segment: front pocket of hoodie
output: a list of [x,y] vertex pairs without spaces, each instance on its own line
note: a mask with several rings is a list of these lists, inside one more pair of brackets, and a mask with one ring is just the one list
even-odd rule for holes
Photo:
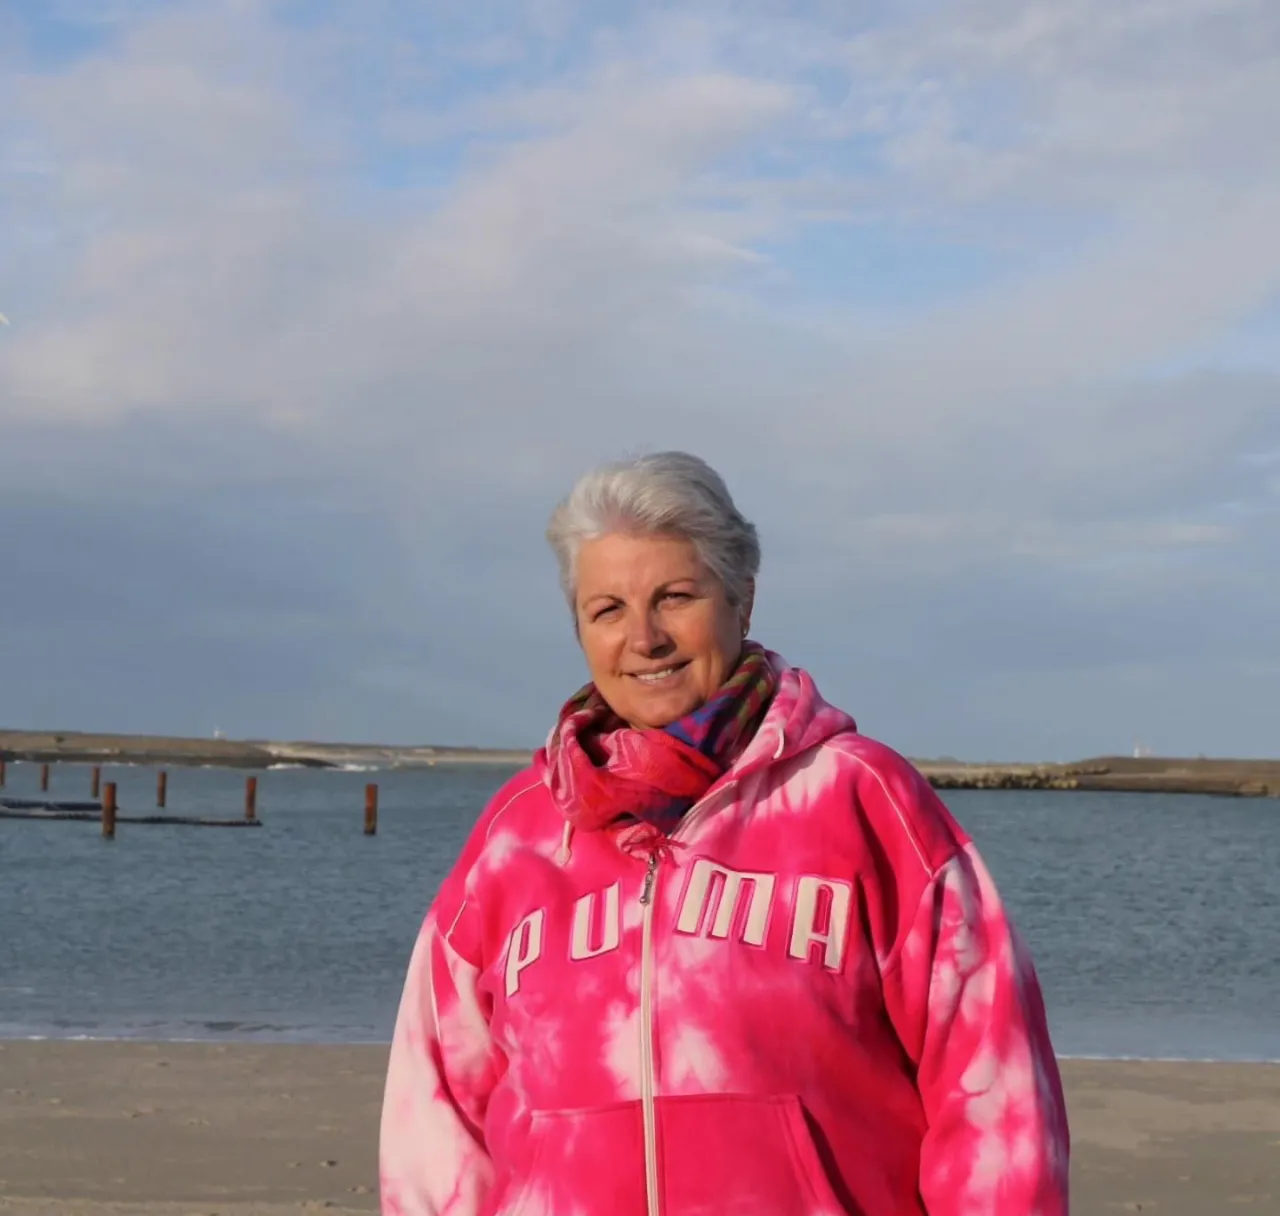
[[526,1142],[509,1189],[497,1205],[494,1216],[555,1216],[576,1211],[611,1216],[646,1216],[645,1167],[642,1112],[639,1102],[623,1102],[597,1108],[534,1112]]
[[796,1095],[761,1096],[720,1094],[659,1098],[657,1102],[660,1171],[664,1194],[664,1216],[718,1216],[731,1212],[736,1216],[845,1216],[851,1210],[839,1201],[808,1126],[802,1104]]

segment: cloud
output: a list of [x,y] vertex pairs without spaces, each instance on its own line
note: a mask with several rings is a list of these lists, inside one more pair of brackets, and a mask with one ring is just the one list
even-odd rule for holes
[[[1280,159],[1265,123],[1280,105],[1280,19],[1266,0],[1068,0],[1031,6],[995,0],[853,18],[838,5],[525,6],[277,5],[226,0],[196,5],[68,5],[11,18],[0,156],[0,309],[0,470],[24,529],[32,606],[85,597],[39,570],[50,551],[89,573],[110,547],[65,523],[91,512],[134,541],[110,565],[140,572],[158,560],[186,571],[169,604],[193,666],[288,649],[302,666],[293,672],[242,669],[256,732],[461,736],[534,739],[578,674],[539,531],[551,503],[589,462],[642,446],[689,446],[722,467],[767,539],[763,618],[845,694],[888,706],[899,746],[955,752],[968,689],[997,680],[1018,691],[965,745],[990,751],[1036,743],[1022,724],[1066,664],[1113,672],[1148,646],[1154,619],[1195,656],[1155,647],[1151,679],[1181,687],[1186,661],[1219,682],[1280,597],[1258,564],[1279,539],[1275,469],[1250,457],[1280,450],[1275,334],[1280,293]],[[922,716],[898,678],[913,652],[933,655],[938,710]],[[142,602],[123,600],[108,649],[125,657],[149,618]],[[260,565],[289,573],[210,609],[201,582],[244,588]],[[1245,710],[1182,728],[1177,745],[1239,729]],[[28,621],[46,642],[90,628],[34,609]],[[1000,656],[1010,617],[1039,615],[1017,655]],[[1169,596],[1209,595],[1212,615],[1174,612]],[[74,681],[42,701],[47,714],[72,713]],[[200,716],[175,692],[165,717]],[[0,704],[15,721],[31,712],[20,696]],[[1252,365],[1232,361],[1249,333]]]

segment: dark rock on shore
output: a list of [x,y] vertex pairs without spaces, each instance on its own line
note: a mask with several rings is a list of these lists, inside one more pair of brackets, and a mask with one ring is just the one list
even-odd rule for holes
[[1068,764],[1042,765],[982,765],[917,761],[917,765],[933,786],[940,789],[1032,789],[1194,793],[1233,796],[1280,796],[1280,760],[1136,757],[1102,757]]

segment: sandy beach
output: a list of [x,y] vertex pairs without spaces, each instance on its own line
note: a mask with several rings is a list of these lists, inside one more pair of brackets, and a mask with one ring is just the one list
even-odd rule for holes
[[[0,1044],[0,1212],[17,1216],[292,1216],[313,1210],[344,1216],[377,1211],[375,1154],[378,1105],[385,1048],[363,1047],[13,1042]],[[1164,1216],[1206,1216],[1223,1212],[1280,1211],[1280,1066],[1069,1061],[1064,1065],[1074,1123],[1073,1210],[1078,1213],[1149,1212]]]

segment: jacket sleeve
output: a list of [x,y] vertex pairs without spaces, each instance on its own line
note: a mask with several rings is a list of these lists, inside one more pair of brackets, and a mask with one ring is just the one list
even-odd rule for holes
[[976,849],[971,844],[954,852],[929,880],[895,956],[884,974],[886,1008],[913,1063],[927,1124],[920,1161],[920,1193],[930,1216],[1067,1216],[1069,1133],[1061,1084],[1036,973]]
[[490,1036],[486,1006],[477,991],[478,970],[450,944],[448,928],[441,930],[442,907],[439,900],[425,920],[412,953],[390,1050],[380,1129],[380,1187],[382,1216],[476,1216],[492,1183],[493,1172],[483,1133],[486,1104],[498,1078],[501,1058]]

